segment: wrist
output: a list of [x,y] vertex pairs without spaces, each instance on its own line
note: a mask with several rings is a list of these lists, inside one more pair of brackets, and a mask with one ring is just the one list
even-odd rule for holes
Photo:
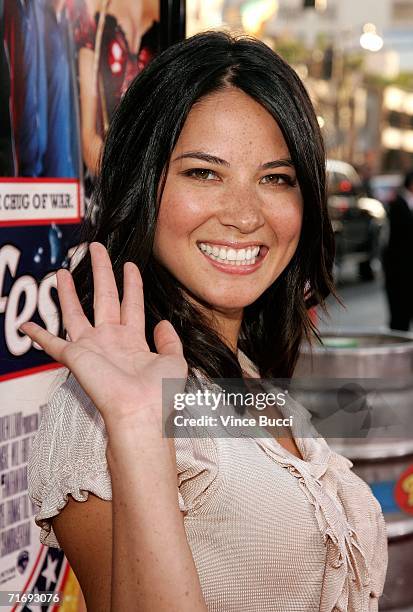
[[175,489],[177,485],[177,469],[175,447],[171,448],[171,442],[174,446],[174,441],[165,438],[155,443],[147,440],[142,444],[136,444],[134,439],[125,439],[113,442],[109,440],[106,450],[106,456],[108,467],[112,481],[112,487],[120,491],[126,487],[127,490],[150,490],[154,487],[160,494],[160,490]]
[[176,460],[175,441],[173,437],[167,437],[161,423],[157,419],[150,417],[144,419],[136,418],[132,419],[119,417],[105,420],[105,425],[108,439],[106,453],[108,461],[119,463],[130,462],[135,460],[148,462],[152,460],[160,461],[164,455],[169,463],[171,461],[176,465]]
[[105,427],[109,436],[119,437],[129,434],[147,432],[150,436],[158,432],[161,436],[163,432],[163,424],[162,407],[158,404],[152,404],[150,405],[118,406],[104,417]]

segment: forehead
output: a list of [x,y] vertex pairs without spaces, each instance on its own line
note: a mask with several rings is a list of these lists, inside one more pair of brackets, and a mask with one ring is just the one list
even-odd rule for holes
[[217,154],[228,161],[239,157],[256,158],[263,162],[289,155],[288,148],[280,128],[274,118],[264,107],[242,91],[234,88],[229,88],[222,91],[216,92],[202,99],[193,106],[187,118],[175,148],[176,153],[199,150]]

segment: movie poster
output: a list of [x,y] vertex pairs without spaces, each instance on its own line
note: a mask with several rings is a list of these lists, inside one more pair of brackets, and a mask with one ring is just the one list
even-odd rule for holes
[[[33,518],[37,511],[27,493],[27,461],[34,437],[39,426],[41,412],[50,395],[63,378],[64,370],[60,368],[29,338],[18,331],[23,321],[34,320],[56,335],[61,329],[62,325],[57,304],[56,280],[54,270],[59,267],[70,267],[79,239],[79,186],[77,182],[60,182],[56,179],[40,182],[27,178],[25,182],[0,182],[0,209],[3,219],[0,223],[0,356],[0,605],[7,609],[24,611],[56,609],[82,611],[82,596],[77,582],[61,550],[44,547],[39,540],[39,530]],[[45,210],[53,211],[52,200],[67,201],[67,208],[57,210],[56,217],[45,217]],[[12,201],[27,202],[27,206],[10,211]],[[58,600],[46,601],[44,592],[53,592]],[[36,208],[35,202],[45,202],[45,208]],[[65,211],[66,217],[62,216],[61,210]]]
[[131,82],[160,50],[159,0],[19,0],[0,0],[0,32],[2,40],[0,51],[0,176],[82,178],[92,183],[98,172],[98,166],[103,140],[113,113],[122,96]]
[[[86,215],[93,222],[91,198],[98,173],[102,146],[113,112],[130,83],[160,50],[159,0],[0,0],[0,481],[0,606],[10,610],[59,610],[81,612],[85,607],[78,583],[61,550],[45,547],[39,541],[40,531],[33,518],[36,511],[27,494],[27,459],[40,421],[42,410],[51,394],[64,378],[66,372],[18,330],[23,321],[34,320],[56,335],[62,328],[57,300],[55,271],[61,267],[72,268],[79,250],[81,224]],[[43,592],[51,592],[55,597],[44,598]]]

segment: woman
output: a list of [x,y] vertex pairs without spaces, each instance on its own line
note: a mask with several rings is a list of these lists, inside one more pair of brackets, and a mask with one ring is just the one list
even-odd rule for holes
[[[280,611],[375,610],[383,587],[387,555],[383,516],[367,485],[351,472],[349,461],[331,451],[324,440],[300,436],[286,427],[276,441],[274,431],[221,435],[206,425],[196,436],[162,438],[162,379],[178,379],[177,392],[190,388],[194,379],[213,389],[212,378],[291,377],[303,338],[312,334],[308,306],[322,302],[332,288],[333,236],[326,211],[324,150],[317,121],[306,91],[293,70],[263,43],[222,33],[204,33],[169,48],[136,78],[121,102],[107,135],[97,198],[101,208],[96,230],[88,239],[91,248],[74,271],[75,285],[68,271],[58,271],[59,296],[69,341],[55,338],[31,322],[22,329],[73,373],[50,401],[35,442],[29,472],[31,497],[40,509],[36,517],[44,544],[62,547],[81,584],[89,610]],[[286,409],[266,408],[267,413],[285,415]]]
[[114,111],[122,96],[133,79],[151,60],[159,51],[159,2],[152,0],[102,0],[95,3],[94,20],[79,19],[74,33],[79,49],[79,75],[83,154],[85,163],[92,177],[97,174],[103,139]]

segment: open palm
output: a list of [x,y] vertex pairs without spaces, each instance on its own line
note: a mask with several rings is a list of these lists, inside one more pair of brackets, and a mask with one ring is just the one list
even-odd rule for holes
[[124,267],[124,292],[121,304],[108,253],[102,243],[90,243],[94,288],[94,327],[88,320],[83,311],[70,272],[60,269],[57,274],[59,298],[63,316],[63,322],[71,341],[56,337],[33,322],[23,324],[20,329],[33,339],[54,359],[69,368],[101,413],[104,420],[121,417],[133,420],[136,415],[142,418],[142,411],[162,407],[162,380],[166,378],[182,378],[182,391],[187,377],[187,365],[184,358],[182,344],[172,325],[164,319],[154,329],[154,340],[158,353],[151,352],[146,341],[143,291],[141,275],[136,265],[128,261]]

